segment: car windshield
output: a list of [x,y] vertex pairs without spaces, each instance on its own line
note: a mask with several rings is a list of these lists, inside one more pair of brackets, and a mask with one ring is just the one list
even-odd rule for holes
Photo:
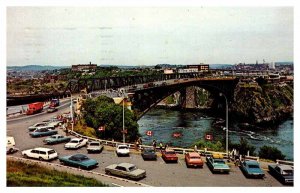
[[97,143],[90,143],[90,146],[99,146],[101,144]]
[[152,149],[146,149],[145,152],[152,153],[154,153],[154,150]]
[[77,140],[74,140],[70,141],[70,143],[78,143],[78,141]]
[[257,165],[248,165],[249,168],[259,168],[259,166]]
[[128,147],[126,146],[119,146],[118,149],[128,149]]
[[50,138],[56,139],[58,137],[56,136],[50,136]]
[[48,152],[49,156],[51,154],[57,153],[53,150],[49,150]]
[[131,166],[130,168],[129,166],[129,171],[133,171],[137,169],[136,166]]
[[219,159],[215,159],[214,162],[214,163],[221,164],[225,164],[225,162],[224,161]]
[[287,176],[293,175],[293,170],[283,170],[282,175]]

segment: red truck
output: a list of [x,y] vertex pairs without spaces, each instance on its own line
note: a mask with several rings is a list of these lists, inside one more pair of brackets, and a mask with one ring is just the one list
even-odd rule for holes
[[49,107],[55,107],[59,106],[60,102],[59,103],[59,99],[52,99],[50,103]]
[[36,102],[34,103],[28,104],[28,108],[26,112],[27,115],[30,115],[41,112],[43,109],[43,107],[44,103],[42,102]]

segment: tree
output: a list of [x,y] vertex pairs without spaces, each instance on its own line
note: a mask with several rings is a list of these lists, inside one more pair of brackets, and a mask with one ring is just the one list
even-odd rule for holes
[[249,144],[247,140],[245,138],[241,137],[240,139],[240,143],[238,144],[230,144],[230,147],[235,149],[238,150],[239,154],[242,155],[247,155],[248,152],[248,150],[250,155],[255,155],[255,147]]
[[[123,107],[114,103],[113,99],[105,96],[101,96],[94,99],[87,99],[83,106],[84,111],[83,116],[87,126],[91,127],[95,129],[98,137],[100,138],[107,139],[122,140],[123,120]],[[136,116],[129,110],[126,107],[124,112],[125,124],[125,129],[127,130],[126,139],[127,143],[129,141],[131,142],[136,140],[140,136],[138,132],[138,126]],[[100,126],[104,126],[105,130],[101,132],[97,130]]]
[[259,157],[272,160],[275,161],[277,160],[275,159],[278,159],[283,160],[286,156],[279,150],[275,147],[268,146],[264,145],[266,146],[261,147],[259,151]]

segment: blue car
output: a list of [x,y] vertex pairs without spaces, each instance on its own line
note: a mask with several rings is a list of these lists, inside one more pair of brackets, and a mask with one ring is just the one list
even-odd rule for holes
[[247,178],[263,178],[265,175],[258,162],[253,160],[245,160],[241,162],[240,167],[240,168],[244,174]]
[[33,137],[37,137],[48,136],[53,135],[59,133],[55,130],[52,130],[48,128],[39,128],[35,130],[34,131],[29,133],[30,136]]
[[60,157],[59,158],[60,163],[64,165],[68,165],[74,167],[76,167],[89,170],[95,167],[97,167],[98,163],[96,160],[88,158],[86,155],[82,154],[77,154],[68,156]]

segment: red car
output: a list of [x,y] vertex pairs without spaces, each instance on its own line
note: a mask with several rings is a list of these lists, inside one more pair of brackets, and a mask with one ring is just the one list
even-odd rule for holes
[[169,150],[165,151],[162,151],[162,159],[166,162],[177,162],[178,160],[178,158],[174,150]]
[[192,152],[185,154],[185,160],[187,167],[199,167],[203,168],[203,160],[201,158],[200,154],[195,152]]

